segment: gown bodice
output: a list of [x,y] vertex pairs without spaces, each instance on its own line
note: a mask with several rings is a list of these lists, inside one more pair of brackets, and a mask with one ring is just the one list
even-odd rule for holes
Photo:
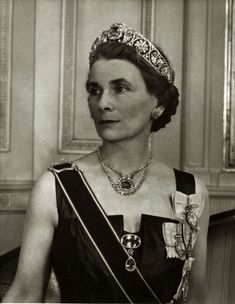
[[[59,218],[58,225],[55,231],[53,244],[51,254],[51,263],[60,287],[61,297],[61,302],[88,303],[126,303],[126,299],[107,269],[100,257],[69,204],[59,184],[56,181],[56,190],[58,214]],[[161,217],[147,214],[142,214],[141,218],[140,229],[136,234],[141,238],[141,245],[135,249],[133,256],[140,271],[150,286],[157,294],[162,303],[169,303],[173,298],[177,291],[182,279],[182,273],[185,260],[176,255],[172,258],[167,257],[166,241],[167,237],[164,233],[163,225],[175,226],[179,224],[179,219]],[[195,191],[195,184],[193,176],[178,170],[176,177],[177,190],[186,194],[193,194]],[[123,230],[123,215],[112,215],[107,216],[117,234],[120,238],[128,232]],[[87,191],[85,184],[81,183],[80,188],[75,190],[80,192]],[[112,253],[112,248],[109,248],[109,243],[107,242],[106,246]],[[100,235],[101,238],[105,238],[105,235]],[[81,203],[76,200],[75,204]],[[186,184],[183,180],[187,180]]]

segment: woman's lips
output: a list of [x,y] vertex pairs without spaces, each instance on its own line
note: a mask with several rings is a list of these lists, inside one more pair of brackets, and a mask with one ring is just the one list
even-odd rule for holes
[[102,124],[114,124],[120,122],[117,120],[101,120],[100,123],[100,124],[104,125]]

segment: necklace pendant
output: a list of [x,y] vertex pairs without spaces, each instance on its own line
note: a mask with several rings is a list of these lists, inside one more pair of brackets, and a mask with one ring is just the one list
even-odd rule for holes
[[[151,163],[152,158],[152,154],[150,151],[149,157],[147,161],[144,165],[128,174],[124,175],[114,167],[107,163],[106,162],[103,158],[101,154],[100,149],[98,149],[97,152],[98,158],[101,164],[103,171],[105,172],[112,187],[117,193],[124,196],[134,194],[142,185],[147,175],[148,169]],[[135,184],[134,177],[135,175],[143,170],[143,174],[140,180],[136,183]],[[112,177],[110,171],[112,171],[119,176],[118,180],[116,182]]]
[[134,182],[132,178],[128,176],[123,176],[123,177],[119,179],[120,187],[123,190],[131,190],[134,186],[135,188]]
[[133,179],[128,175],[126,176],[122,176],[117,182],[117,187],[122,194],[125,195],[132,193],[134,192],[132,191],[134,191],[136,187]]

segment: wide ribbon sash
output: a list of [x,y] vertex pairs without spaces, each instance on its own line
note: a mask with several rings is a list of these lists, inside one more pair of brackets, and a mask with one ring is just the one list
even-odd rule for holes
[[75,213],[79,221],[111,275],[126,298],[129,303],[161,303],[156,294],[147,283],[137,267],[134,271],[130,272],[125,269],[125,262],[129,256],[128,253],[121,243],[119,237],[109,221],[105,213],[88,184],[84,176],[80,170],[72,164],[69,168],[61,166],[50,167],[50,169],[54,174],[59,184],[71,207]]

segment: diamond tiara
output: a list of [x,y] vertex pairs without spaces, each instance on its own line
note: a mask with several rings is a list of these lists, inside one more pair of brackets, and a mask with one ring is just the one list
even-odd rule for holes
[[121,43],[126,44],[134,48],[154,69],[163,76],[167,78],[167,79],[172,84],[174,80],[173,72],[171,68],[166,60],[162,55],[158,49],[147,39],[140,33],[127,26],[125,23],[116,22],[109,27],[108,30],[104,30],[96,39],[92,45],[90,54],[89,59],[90,66],[93,64],[94,56],[97,47],[101,44],[106,43],[112,41],[116,41]]

